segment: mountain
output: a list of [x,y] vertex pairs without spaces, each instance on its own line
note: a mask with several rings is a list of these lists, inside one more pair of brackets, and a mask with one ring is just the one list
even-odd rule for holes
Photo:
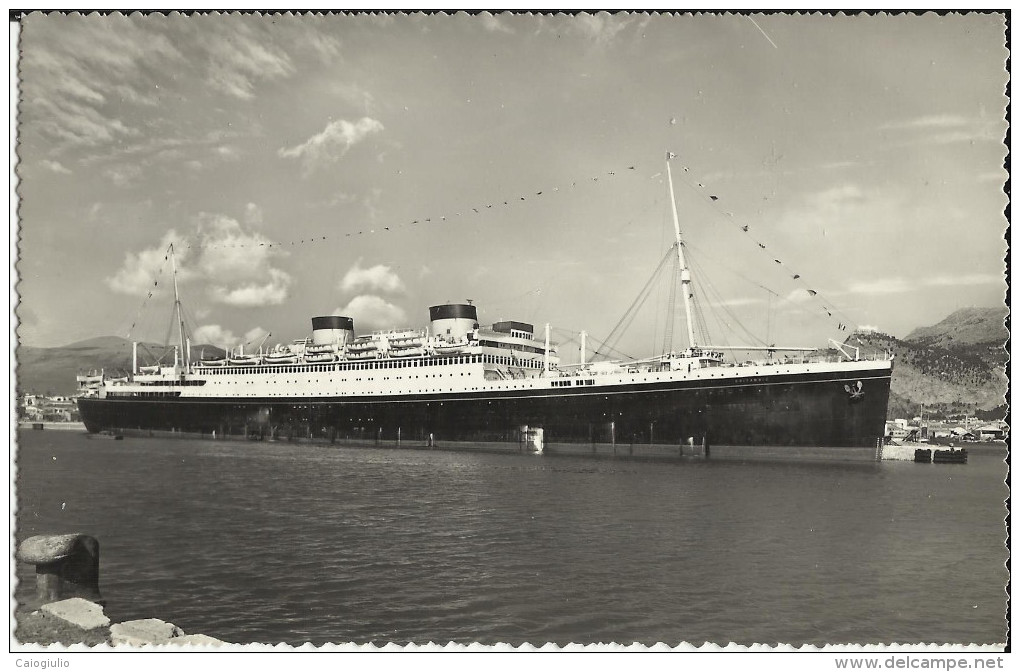
[[983,308],[974,307],[959,309],[940,322],[932,326],[916,328],[903,339],[921,345],[954,349],[969,346],[987,344],[1002,346],[1010,334],[1003,323],[1007,313],[1005,307],[995,308]]
[[880,333],[855,334],[851,344],[856,340],[867,351],[889,351],[895,354],[889,410],[889,417],[915,417],[924,404],[926,414],[943,415],[973,414],[979,411],[990,411],[1003,405],[1008,383],[1006,372],[1008,354],[1004,347],[1008,333],[1003,323],[1007,311],[1003,308],[967,308],[956,311],[935,325],[913,329],[904,340]]
[[[126,375],[132,368],[132,342],[114,335],[89,339],[60,347],[46,348],[18,345],[16,352],[17,394],[31,393],[53,395],[69,395],[76,391],[77,384],[75,378],[78,372],[103,369],[109,376]],[[161,355],[165,361],[172,361],[173,353],[160,345],[150,344],[139,344],[138,355],[140,365],[155,363]],[[207,356],[222,356],[223,350],[213,345],[193,346],[192,352],[196,355],[203,350]]]

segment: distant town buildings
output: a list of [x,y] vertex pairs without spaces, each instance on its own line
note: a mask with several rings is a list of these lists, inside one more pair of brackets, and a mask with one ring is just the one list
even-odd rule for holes
[[76,422],[80,420],[76,403],[73,397],[60,395],[48,396],[29,394],[24,394],[18,399],[17,410],[18,419],[23,421],[44,422]]
[[977,418],[966,416],[959,416],[946,421],[923,421],[919,416],[911,419],[898,418],[886,422],[886,438],[900,441],[911,441],[945,439],[953,439],[961,441],[987,441],[1004,440],[1008,432],[1008,425],[1003,421],[980,424]]

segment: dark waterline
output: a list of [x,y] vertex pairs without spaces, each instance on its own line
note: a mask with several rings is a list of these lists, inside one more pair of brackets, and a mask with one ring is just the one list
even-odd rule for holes
[[[155,617],[232,642],[509,642],[775,643],[902,642],[1005,643],[1005,449],[977,450],[967,466],[902,463],[707,460],[649,463],[564,457],[152,439],[89,440],[77,432],[22,432],[19,437],[17,537],[79,531],[101,540],[101,587],[112,620]],[[32,568],[19,564],[16,597],[32,590]]]

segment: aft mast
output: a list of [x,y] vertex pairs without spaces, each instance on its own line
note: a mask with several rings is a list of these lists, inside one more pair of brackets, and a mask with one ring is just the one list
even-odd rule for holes
[[686,319],[689,348],[696,347],[694,332],[694,326],[690,303],[691,297],[691,274],[685,260],[675,198],[669,161],[676,156],[671,151],[666,154],[666,164],[670,196],[678,259],[681,276],[681,283]]

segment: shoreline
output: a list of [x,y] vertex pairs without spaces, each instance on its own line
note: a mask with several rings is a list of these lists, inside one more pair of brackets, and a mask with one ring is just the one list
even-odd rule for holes
[[37,425],[41,426],[43,430],[68,431],[78,431],[85,432],[86,428],[84,422],[38,422],[19,420],[17,424],[17,430],[33,431]]

